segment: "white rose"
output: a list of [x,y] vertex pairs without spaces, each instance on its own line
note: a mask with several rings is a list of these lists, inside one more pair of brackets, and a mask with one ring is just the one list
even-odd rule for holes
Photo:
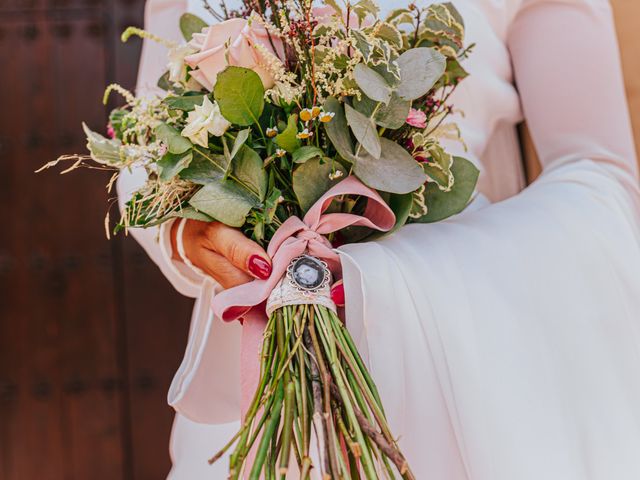
[[197,50],[189,44],[183,44],[170,49],[168,56],[169,61],[167,65],[169,72],[169,80],[174,83],[182,82],[185,78],[187,72],[186,68],[185,57],[192,54]]
[[231,125],[222,115],[218,104],[209,100],[208,96],[205,96],[202,105],[196,106],[194,110],[188,114],[187,120],[187,124],[181,133],[184,137],[188,138],[194,143],[206,148],[208,147],[208,138],[209,134],[221,137]]

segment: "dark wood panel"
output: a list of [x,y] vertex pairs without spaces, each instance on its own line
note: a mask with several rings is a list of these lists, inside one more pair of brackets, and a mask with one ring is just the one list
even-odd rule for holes
[[114,81],[133,88],[141,43],[120,44],[119,35],[124,26],[142,24],[143,0],[4,0],[0,5],[0,62],[11,67],[0,89],[0,171],[0,214],[6,220],[0,236],[0,477],[4,480],[45,479],[162,479],[169,469],[168,442],[173,413],[166,403],[166,391],[185,344],[191,302],[178,296],[132,238],[106,241],[102,219],[107,208],[106,182],[109,174],[83,171],[61,177],[53,171],[34,176],[33,170],[60,154],[85,150],[80,123],[84,120],[95,130],[104,130],[106,111],[100,102],[105,85]]

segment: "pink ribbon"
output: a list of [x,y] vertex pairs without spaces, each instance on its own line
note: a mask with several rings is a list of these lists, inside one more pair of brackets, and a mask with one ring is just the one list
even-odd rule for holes
[[[309,210],[301,221],[298,217],[291,217],[285,221],[277,231],[269,244],[267,251],[272,260],[272,275],[267,280],[257,280],[222,292],[213,299],[213,313],[227,322],[243,318],[243,329],[241,351],[241,407],[243,414],[249,406],[258,383],[260,367],[259,360],[263,333],[267,319],[264,307],[264,303],[278,282],[284,275],[292,259],[305,253],[318,257],[326,261],[335,277],[341,277],[339,256],[324,235],[338,231],[349,226],[363,226],[382,231],[389,231],[395,225],[395,215],[377,192],[364,185],[355,176],[349,176],[326,192]],[[333,199],[343,195],[354,195],[368,197],[368,201],[363,215],[340,213],[325,213]]]

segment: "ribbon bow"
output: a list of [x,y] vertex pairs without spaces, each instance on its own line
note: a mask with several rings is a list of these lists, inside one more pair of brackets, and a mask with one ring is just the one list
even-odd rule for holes
[[[263,334],[267,319],[263,304],[284,274],[292,259],[306,253],[322,259],[326,262],[334,275],[340,276],[340,261],[338,255],[324,235],[338,231],[349,226],[363,226],[382,231],[389,231],[395,225],[395,215],[377,192],[364,185],[355,176],[349,176],[326,192],[309,210],[302,220],[297,217],[290,217],[279,228],[270,242],[267,251],[272,259],[272,275],[266,280],[254,280],[249,283],[223,291],[214,297],[213,306],[214,314],[225,321],[243,319],[241,354],[241,412],[246,412],[259,381],[259,358]],[[333,199],[343,195],[355,195],[367,197],[368,201],[363,215],[343,213],[325,213]]]

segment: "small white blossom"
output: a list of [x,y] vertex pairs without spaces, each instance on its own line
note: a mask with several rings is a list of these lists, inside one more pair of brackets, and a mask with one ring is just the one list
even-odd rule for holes
[[329,179],[331,180],[335,180],[342,177],[343,175],[343,171],[341,170],[335,170],[329,174]]
[[183,136],[189,138],[193,143],[208,148],[208,135],[222,136],[231,125],[222,115],[218,104],[209,100],[208,96],[205,96],[201,106],[196,106],[194,111],[189,112],[187,119],[187,125],[181,132]]

